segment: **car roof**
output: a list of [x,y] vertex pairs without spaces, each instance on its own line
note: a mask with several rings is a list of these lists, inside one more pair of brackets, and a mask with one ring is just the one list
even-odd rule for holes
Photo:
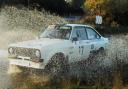
[[89,25],[79,24],[66,24],[66,25],[74,27],[77,26],[82,26],[89,27],[93,28],[93,27]]

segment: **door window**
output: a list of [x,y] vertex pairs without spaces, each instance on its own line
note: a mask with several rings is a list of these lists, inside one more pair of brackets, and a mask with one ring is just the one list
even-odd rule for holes
[[86,27],[82,27],[78,26],[76,27],[75,27],[72,34],[72,38],[77,37],[78,40],[87,40],[87,34],[85,28]]
[[100,36],[96,31],[91,28],[86,28],[87,33],[88,37],[88,39],[92,40],[93,39],[99,39],[100,37]]

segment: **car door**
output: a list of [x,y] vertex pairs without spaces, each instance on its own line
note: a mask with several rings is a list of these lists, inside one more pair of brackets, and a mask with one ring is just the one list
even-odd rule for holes
[[88,40],[86,31],[84,26],[75,26],[73,32],[71,39],[72,38],[78,38],[76,39],[78,40],[73,42],[74,47],[73,54],[74,52],[73,56],[76,58],[73,58],[73,61],[77,61],[75,60],[79,61],[83,59],[86,59],[89,55],[91,46],[90,48],[90,44]]
[[79,29],[73,28],[72,33],[70,38],[72,46],[69,48],[70,52],[69,53],[70,62],[74,62],[80,59],[79,50],[80,44],[78,38],[79,40]]
[[86,29],[83,25],[83,27],[78,27],[82,29],[79,30],[80,36],[79,42],[80,44],[79,51],[80,49],[81,60],[86,59],[88,58],[90,53],[91,47],[91,43],[88,39],[87,32],[86,33]]
[[93,52],[99,50],[100,47],[102,43],[101,36],[100,34],[96,32],[93,28],[89,27],[86,27],[86,28],[88,39],[91,45],[91,52]]

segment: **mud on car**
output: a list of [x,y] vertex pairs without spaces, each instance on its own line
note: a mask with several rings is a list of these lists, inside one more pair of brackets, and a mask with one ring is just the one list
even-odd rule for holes
[[13,44],[10,44],[8,48],[8,52],[10,61],[10,65],[14,65],[23,67],[28,68],[43,69],[47,69],[51,72],[54,73],[66,70],[68,66],[70,63],[79,61],[87,59],[91,53],[100,50],[105,50],[108,44],[108,38],[106,38],[102,36],[92,27],[88,25],[74,24],[64,24],[62,25],[51,25],[46,28],[44,32],[43,32],[39,35],[38,39],[22,42],[17,43]]

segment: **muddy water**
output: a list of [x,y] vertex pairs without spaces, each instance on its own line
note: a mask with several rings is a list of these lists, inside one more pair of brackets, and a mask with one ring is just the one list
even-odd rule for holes
[[47,75],[41,71],[42,72],[33,71],[30,69],[22,71],[17,71],[19,70],[15,67],[10,69],[9,62],[10,61],[6,58],[2,58],[1,56],[0,61],[0,89],[57,89],[61,87],[62,87],[66,89],[70,87],[71,82],[65,78],[60,78],[59,76],[55,77],[50,76],[52,75]]
[[47,83],[47,85],[48,86],[49,86],[48,84],[50,84],[49,81],[49,79],[50,77],[42,72],[34,73],[35,71],[28,70],[20,71],[19,70],[17,67],[10,67],[8,58],[7,57],[7,51],[1,50],[0,51],[0,89],[33,89],[42,88],[46,86]]
[[[103,78],[107,76],[109,76],[104,71],[103,67],[100,67],[99,63],[103,62],[102,63],[102,65],[106,65],[104,66],[105,68],[107,64],[111,64],[110,61],[107,60],[103,61],[86,61],[76,63],[71,65],[71,69],[68,77],[64,77],[56,76],[54,77],[50,75],[48,75],[43,72],[33,70],[29,69],[25,70],[22,71],[15,67],[10,69],[8,57],[7,59],[7,52],[5,51],[0,50],[0,89],[72,89],[78,87],[79,81],[84,80],[89,80],[89,81],[85,81],[90,83],[90,80],[93,79],[94,82],[94,79],[99,78],[99,76],[103,76]],[[105,81],[107,82],[106,83],[110,80],[109,79]],[[88,89],[90,89],[89,87]]]
[[7,58],[0,58],[0,89],[33,89],[42,88],[44,83],[42,82],[47,82],[49,78],[46,76],[44,78],[44,75],[40,75],[32,74],[31,71],[27,72],[26,70],[26,72],[22,72],[21,70],[21,72],[17,72],[17,69],[15,68],[12,69],[12,67],[10,70],[9,66],[9,62]]
[[[47,75],[41,71],[42,72],[38,71],[34,71],[30,69],[21,71],[19,71],[19,69],[15,67],[14,68],[12,66],[10,70],[9,61],[7,57],[7,52],[2,50],[0,50],[0,89],[57,89],[61,87],[62,89],[62,87],[66,89],[71,87],[74,86],[75,86],[75,82],[73,85],[71,82],[68,78],[67,80],[68,77],[62,78],[64,77],[60,77],[58,76],[54,77],[50,75]],[[79,73],[78,69],[74,66],[72,66],[75,70],[78,70],[72,73],[76,74]],[[72,86],[70,85],[72,84]]]
[[[60,86],[60,81],[63,81],[61,80],[65,81],[67,79],[63,78],[58,78],[58,76],[53,78],[51,75],[47,75],[43,72],[37,71],[34,70],[34,71],[30,69],[24,70],[22,71],[20,70],[16,67],[10,67],[8,58],[7,57],[7,51],[0,50],[0,89],[47,89],[45,88],[50,89],[56,89],[61,86],[64,87],[67,87],[67,81],[61,85]],[[65,85],[66,83],[66,86]]]

